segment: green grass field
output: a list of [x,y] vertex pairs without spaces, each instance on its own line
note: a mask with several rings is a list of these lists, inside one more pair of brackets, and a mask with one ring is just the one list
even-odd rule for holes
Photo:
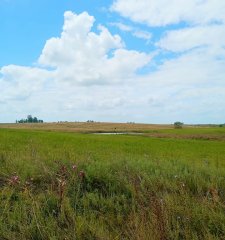
[[[175,130],[173,129],[153,131],[153,134],[158,133],[165,135],[148,137],[151,132],[147,131],[146,135],[141,136],[125,135],[100,135],[75,133],[38,131],[22,129],[0,129],[0,239],[16,240],[33,239],[58,239],[97,239],[101,240],[114,239],[154,240],[179,239],[224,239],[225,235],[225,143],[223,139],[225,128],[208,128],[204,130],[196,128]],[[186,138],[185,136],[200,136],[219,136],[218,139],[204,138]],[[184,136],[178,138],[172,136]]]

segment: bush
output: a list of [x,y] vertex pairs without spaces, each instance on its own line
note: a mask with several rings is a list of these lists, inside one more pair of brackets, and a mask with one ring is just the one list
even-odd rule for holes
[[179,129],[181,129],[183,127],[183,123],[178,121],[176,122],[174,122],[174,128]]

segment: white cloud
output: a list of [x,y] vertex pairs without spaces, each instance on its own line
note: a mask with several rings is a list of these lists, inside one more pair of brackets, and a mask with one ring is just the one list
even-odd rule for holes
[[150,40],[152,36],[153,35],[149,32],[140,30],[135,30],[133,33],[134,36],[141,39]]
[[225,63],[225,58],[224,56],[220,58],[216,55],[211,54],[210,50],[199,49],[194,51],[191,51],[176,58],[166,60],[163,64],[159,65],[157,71],[153,72],[147,79],[151,81],[156,83],[160,83],[166,87],[172,85],[176,86],[177,88],[185,86],[194,86],[213,85],[211,86],[220,85],[225,85],[224,78],[225,80],[225,73],[224,69]]
[[134,31],[133,30],[133,27],[122,23],[120,22],[114,22],[110,24],[110,25],[118,27],[121,31],[130,32]]
[[101,34],[98,35],[90,31],[94,23],[94,17],[90,16],[88,13],[84,12],[79,15],[77,15],[71,12],[65,12],[64,16],[65,20],[61,37],[57,38],[52,38],[46,42],[45,46],[39,59],[40,64],[49,66],[54,67],[71,64],[75,62],[77,64],[82,65],[88,64],[97,58],[105,58],[108,51],[112,49],[121,48],[123,45],[121,38],[118,35],[112,36],[107,29],[101,26],[99,28]]
[[222,50],[220,49],[225,47],[225,25],[211,25],[209,26],[200,26],[185,28],[177,30],[174,30],[166,32],[165,36],[161,39],[157,45],[164,49],[171,51],[178,52],[186,51],[197,47],[210,47],[216,50],[217,49]]
[[[0,112],[4,111],[5,108],[12,109],[11,118],[17,118],[18,114],[38,112],[42,116],[49,120],[55,117],[59,119],[62,111],[65,111],[65,115],[71,113],[69,110],[75,107],[87,109],[106,108],[111,108],[122,105],[123,99],[121,90],[119,95],[114,92],[109,94],[112,89],[118,90],[120,85],[129,84],[137,78],[136,71],[149,63],[151,56],[148,54],[126,49],[122,40],[118,35],[113,35],[103,26],[98,26],[99,33],[91,32],[94,22],[94,18],[85,12],[78,15],[71,12],[66,12],[64,26],[60,37],[51,38],[47,41],[35,67],[30,67],[11,65],[0,68],[0,86],[1,90],[0,103],[1,105]],[[112,83],[119,83],[116,88],[112,86]],[[106,91],[108,83],[112,88]],[[50,110],[52,114],[50,119],[48,115]],[[99,83],[101,87],[95,88]]]
[[[191,122],[217,122],[222,119],[224,108],[223,103],[225,99],[224,93],[225,89],[225,74],[224,70],[225,62],[225,2],[218,0],[173,0],[169,1],[161,0],[156,1],[150,0],[115,0],[110,10],[117,12],[122,16],[128,18],[134,22],[144,24],[150,27],[165,27],[158,29],[163,33],[161,39],[154,43],[156,48],[162,54],[155,59],[155,66],[156,70],[140,79],[142,88],[140,95],[145,96],[149,96],[149,107],[154,114],[163,118],[174,120],[178,119]],[[178,24],[179,29],[175,30],[169,30],[164,26]],[[175,53],[174,56],[168,55],[168,51]],[[146,109],[148,109],[147,105],[143,103]],[[184,118],[179,118],[180,115]]]
[[114,22],[109,25],[115,26],[121,30],[122,31],[129,32],[134,36],[138,38],[146,40],[150,40],[152,36],[152,34],[150,32],[142,30],[138,28],[124,24],[120,22]]
[[22,66],[10,65],[4,67],[0,69],[0,74],[2,74],[2,78],[0,78],[1,93],[0,100],[5,101],[11,99],[18,99],[16,100],[24,99],[28,97],[34,92],[38,90],[43,88],[44,81],[51,80],[52,76],[51,77],[52,73],[46,70],[38,68],[26,67]]
[[94,23],[94,18],[85,12],[79,15],[77,15],[71,12],[66,12],[63,30],[59,38],[52,38],[47,41],[38,62],[41,66],[53,67],[55,68],[56,78],[58,80],[82,84],[101,84],[119,82],[122,80],[129,79],[129,77],[134,76],[136,71],[144,66],[149,62],[151,58],[148,54],[135,51],[126,50],[122,41],[118,35],[112,35],[107,28],[100,26],[98,28],[101,33],[97,34],[91,31]]
[[203,24],[215,22],[225,22],[225,1],[219,0],[169,0],[171,1],[165,0],[126,0],[115,0],[112,6],[111,5],[111,10],[117,12],[123,16],[129,18],[135,22],[144,23],[150,26],[163,26],[171,24],[175,24],[179,23],[183,21],[193,24]]

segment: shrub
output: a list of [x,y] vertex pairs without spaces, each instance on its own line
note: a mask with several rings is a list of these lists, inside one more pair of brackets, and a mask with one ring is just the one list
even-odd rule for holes
[[178,121],[176,122],[174,122],[174,128],[179,129],[181,129],[183,127],[183,123]]

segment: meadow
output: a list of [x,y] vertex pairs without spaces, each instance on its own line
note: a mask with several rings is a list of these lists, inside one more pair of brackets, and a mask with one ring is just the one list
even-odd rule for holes
[[[130,124],[113,126],[90,124],[83,127],[67,127],[71,124],[51,125],[45,124],[35,125],[13,124],[0,126],[0,239],[6,240],[43,239],[55,240],[68,239],[94,239],[98,240],[125,239],[139,240],[194,239],[225,239],[225,127],[197,128],[190,127],[182,129],[174,129],[170,126],[151,126]],[[114,131],[142,132],[144,135],[97,135],[89,132]]]

